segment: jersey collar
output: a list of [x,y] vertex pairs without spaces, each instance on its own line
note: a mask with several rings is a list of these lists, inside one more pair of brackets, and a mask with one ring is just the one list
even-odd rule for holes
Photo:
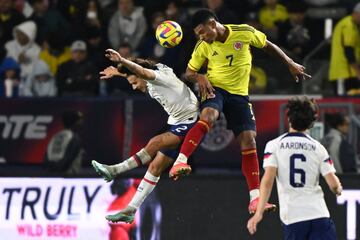
[[216,41],[215,42],[219,44],[225,44],[229,41],[230,37],[230,36],[232,32],[230,27],[226,25],[222,25],[227,29],[228,29],[229,33],[225,41],[224,42]]

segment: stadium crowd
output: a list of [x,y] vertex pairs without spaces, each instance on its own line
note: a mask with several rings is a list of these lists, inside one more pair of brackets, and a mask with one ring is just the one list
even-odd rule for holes
[[[0,96],[5,97],[105,96],[114,96],[132,91],[130,85],[115,79],[100,82],[98,73],[109,64],[104,56],[104,50],[110,47],[120,51],[124,57],[133,55],[157,60],[172,67],[180,77],[184,71],[196,40],[189,26],[189,18],[196,9],[206,7],[214,11],[222,23],[245,23],[251,25],[267,34],[268,38],[282,47],[284,51],[298,62],[304,62],[324,40],[325,19],[332,19],[333,25],[352,14],[355,23],[360,26],[360,9],[354,9],[356,1],[325,0],[321,1],[309,0],[248,0],[244,1],[226,0],[164,0],[158,1],[139,0],[0,0]],[[288,82],[289,76],[283,73],[281,63],[268,66],[266,56],[260,51],[253,49],[254,63],[251,75],[250,94],[276,94],[301,93],[301,86]],[[157,25],[167,19],[174,20],[183,27],[184,37],[180,45],[171,49],[166,49],[157,44],[154,34]],[[360,88],[360,70],[353,71],[348,77],[338,72],[336,62],[331,71],[331,81],[352,79],[349,89],[352,95],[357,95]],[[314,57],[324,60],[326,66],[330,60],[330,45]],[[360,52],[359,30],[350,36],[355,52]],[[329,83],[328,71],[321,77],[327,79],[319,83],[318,89],[326,89],[321,85]],[[356,66],[359,61],[359,54],[351,54],[350,59]],[[344,95],[344,93],[334,91],[339,95]],[[337,52],[339,47],[332,46]],[[333,44],[341,44],[335,40]]]

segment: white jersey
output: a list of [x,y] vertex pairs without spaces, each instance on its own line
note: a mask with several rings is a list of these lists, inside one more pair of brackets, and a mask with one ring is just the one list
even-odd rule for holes
[[335,172],[332,162],[324,146],[307,134],[298,132],[294,133],[287,133],[275,139],[268,142],[265,148],[263,167],[277,167],[277,175],[276,179],[280,209],[280,219],[285,224],[290,224],[302,221],[326,217],[330,216],[324,199],[323,192],[319,184],[319,177],[320,173],[324,176],[331,172]]
[[189,87],[183,82],[174,74],[173,70],[165,65],[161,64],[156,64],[158,69],[154,70],[155,74],[155,80],[147,80],[147,86],[150,96],[158,101],[169,115],[168,121],[167,123],[171,125],[176,125],[182,123],[192,123],[196,121],[198,116],[198,101],[196,97]]

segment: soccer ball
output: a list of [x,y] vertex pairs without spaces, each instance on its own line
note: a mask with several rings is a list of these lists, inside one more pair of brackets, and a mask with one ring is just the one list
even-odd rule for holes
[[160,45],[166,48],[171,48],[176,46],[181,42],[183,35],[183,33],[180,25],[177,23],[173,21],[167,20],[158,25],[158,26],[156,30],[156,38]]

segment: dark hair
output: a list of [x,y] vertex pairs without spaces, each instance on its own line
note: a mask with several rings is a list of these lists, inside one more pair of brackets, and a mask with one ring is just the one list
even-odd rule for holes
[[103,36],[101,34],[101,29],[95,26],[89,25],[85,28],[85,35],[87,39],[91,39],[99,37]]
[[[145,59],[133,57],[127,59],[145,68],[155,70],[157,69],[156,64],[158,63],[154,61],[149,59]],[[120,64],[119,64],[117,68],[118,68],[118,71],[125,74],[129,76],[132,75],[136,75],[124,66]]]
[[325,116],[325,120],[329,127],[337,129],[336,128],[339,126],[344,124],[345,120],[345,115],[342,113],[339,112],[335,113],[326,113]]
[[307,7],[305,3],[301,2],[297,1],[299,2],[291,2],[291,3],[287,5],[287,9],[289,13],[305,13],[307,9]]
[[193,29],[197,27],[198,25],[202,24],[206,24],[210,19],[214,19],[214,20],[218,21],[218,19],[215,13],[212,11],[208,9],[200,9],[192,16],[191,25]]
[[62,51],[65,47],[66,43],[65,44],[65,39],[64,35],[56,32],[50,32],[45,38],[51,49],[58,50],[58,51]]
[[314,122],[317,118],[317,114],[318,108],[316,103],[314,99],[310,99],[305,96],[301,97],[298,97],[290,99],[287,104],[287,110],[288,108],[287,116],[292,128],[298,131],[303,131],[307,129],[311,128]]
[[65,111],[62,115],[62,119],[64,127],[67,128],[72,128],[76,125],[79,120],[83,118],[83,116],[82,112],[73,110],[68,110],[70,111]]

